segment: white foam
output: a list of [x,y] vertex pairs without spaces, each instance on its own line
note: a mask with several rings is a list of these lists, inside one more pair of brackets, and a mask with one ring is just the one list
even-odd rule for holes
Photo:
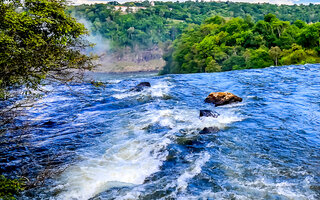
[[167,155],[167,151],[162,151],[171,140],[165,139],[160,142],[155,142],[153,138],[158,137],[155,135],[150,135],[145,137],[142,136],[139,138],[126,141],[122,141],[118,144],[113,146],[105,151],[105,152],[102,156],[94,157],[84,157],[85,160],[67,169],[61,176],[61,180],[63,187],[63,192],[56,198],[65,200],[72,199],[76,199],[80,200],[88,199],[103,191],[113,187],[122,186],[129,186],[133,184],[142,184],[146,177],[159,170],[159,168]]
[[122,99],[138,95],[140,93],[131,91],[129,92],[122,92],[117,94],[113,94],[112,96],[118,99]]
[[209,153],[207,152],[205,152],[201,154],[197,160],[195,160],[194,164],[181,175],[178,177],[177,182],[177,190],[181,192],[181,191],[185,191],[188,185],[188,180],[189,180],[194,177],[200,173],[201,173],[202,168],[207,161],[209,161],[210,157]]
[[123,80],[119,80],[116,79],[112,80],[108,80],[108,83],[113,84],[117,84],[121,82]]
[[[179,198],[178,193],[183,193],[186,189],[188,185],[188,181],[197,175],[201,173],[202,169],[203,166],[209,161],[211,156],[208,152],[202,152],[194,161],[194,163],[181,174],[174,182],[167,184],[163,190],[166,190],[170,188],[176,188],[176,190],[172,193],[165,197],[161,198],[162,199],[200,199],[198,198],[191,198],[189,194],[187,197],[180,197]],[[117,199],[122,200],[126,200],[139,199],[144,190],[143,186],[139,187],[137,187],[132,190],[121,197],[121,196],[117,197]],[[193,158],[189,158],[191,162]]]
[[[206,127],[216,126],[220,128],[225,126],[226,124],[241,120],[231,108],[229,111],[221,111],[219,118],[209,118],[199,119],[199,109],[191,109],[183,107],[179,107],[170,109],[154,110],[151,105],[148,111],[141,113],[134,113],[141,118],[126,119],[127,125],[124,127],[117,125],[118,129],[112,129],[117,132],[105,134],[106,140],[101,140],[100,145],[96,146],[91,149],[85,149],[85,154],[81,155],[82,161],[75,164],[66,170],[59,178],[57,187],[55,188],[58,195],[55,199],[63,200],[74,199],[81,200],[88,199],[112,187],[137,185],[142,184],[147,177],[158,171],[165,160],[168,153],[166,150],[167,145],[174,141],[175,135],[180,129],[200,129]],[[209,152],[203,152],[181,176],[176,179],[176,185],[177,191],[184,191],[188,185],[188,181],[201,172],[201,168],[210,158]],[[155,96],[161,96],[168,93],[170,88],[167,84],[159,83],[141,93],[150,93]],[[150,133],[144,130],[147,126],[159,125],[164,127],[168,127],[169,131],[162,133]],[[138,190],[133,190],[121,198],[126,199],[131,199],[140,194]],[[128,97],[128,94],[118,94],[118,97]],[[135,96],[137,92],[128,92]],[[191,132],[186,134],[192,134],[192,130]]]
[[232,123],[243,120],[243,117],[236,114],[236,112],[231,110],[219,110],[220,116],[217,118],[207,117],[199,119],[199,109],[173,109],[168,110],[160,110],[156,112],[152,112],[146,113],[147,119],[151,119],[151,121],[145,121],[145,123],[158,123],[163,126],[167,126],[176,131],[183,129],[202,129],[206,127],[217,127],[222,129],[229,124]]
[[311,193],[308,194],[304,193],[302,194],[301,192],[294,189],[297,184],[298,183],[291,183],[286,181],[280,182],[274,182],[263,177],[259,178],[253,182],[240,182],[236,181],[236,183],[238,183],[241,188],[243,187],[245,191],[250,191],[253,193],[260,193],[261,197],[263,197],[263,194],[271,193],[272,194],[276,194],[289,199],[306,199],[304,200],[311,199],[315,199],[315,195]]
[[[224,184],[229,188],[223,188],[223,191],[215,192],[205,191],[196,198],[199,199],[204,199],[208,198],[219,199],[229,199],[233,197],[237,199],[269,199],[273,198],[299,200],[315,200],[316,196],[310,188],[310,183],[314,181],[312,177],[308,176],[301,182],[292,181],[288,180],[274,180],[271,175],[276,176],[280,174],[279,168],[275,167],[270,164],[264,165],[256,165],[252,168],[259,169],[253,171],[256,171],[254,180],[250,179],[246,180],[244,175],[245,171],[245,166],[236,159],[231,158],[227,155],[221,154],[221,153],[216,155],[220,160],[224,162],[225,170],[224,168],[225,174],[228,178],[223,180]],[[305,171],[300,171],[298,170],[293,173],[298,176],[306,176]],[[303,189],[300,188],[302,183]],[[228,187],[232,184],[232,188]],[[211,144],[207,145],[211,147]]]
[[170,90],[171,86],[168,85],[167,82],[159,82],[157,83],[149,89],[151,89],[151,95],[154,97],[163,97],[163,96],[168,94]]
[[315,194],[309,188],[307,183],[307,187],[306,191],[300,191],[296,190],[297,183],[290,183],[285,181],[276,183],[269,181],[262,177],[254,182],[239,182],[241,181],[233,182],[232,180],[231,184],[234,187],[230,190],[225,188],[218,192],[214,192],[210,190],[207,190],[196,196],[190,196],[186,197],[181,195],[178,199],[232,199],[230,198],[237,199],[241,199],[245,200],[250,199],[257,199],[261,200],[266,199],[272,199],[276,198],[295,200],[316,200],[317,198]]
[[127,90],[115,88],[111,88],[110,91],[119,92],[125,92]]
[[122,93],[118,93],[113,95],[112,96],[118,99],[122,99],[126,98],[140,95],[144,96],[161,97],[162,97],[168,94],[170,90],[170,86],[165,82],[159,82],[157,83],[156,83],[149,88],[143,88],[145,89],[140,92],[130,91],[125,92],[120,90],[118,90]]

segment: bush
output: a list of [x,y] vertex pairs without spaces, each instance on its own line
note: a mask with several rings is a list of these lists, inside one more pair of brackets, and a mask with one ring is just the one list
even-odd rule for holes
[[24,184],[21,180],[15,179],[8,179],[4,177],[6,176],[0,175],[0,199],[6,200],[10,200],[15,199],[15,196],[24,189]]

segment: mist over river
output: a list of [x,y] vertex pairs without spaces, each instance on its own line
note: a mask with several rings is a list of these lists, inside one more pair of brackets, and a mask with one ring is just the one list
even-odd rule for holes
[[[263,69],[235,71],[216,73],[172,75],[160,76],[153,74],[130,74],[114,75],[99,73],[90,74],[96,79],[105,83],[105,87],[96,87],[89,83],[71,85],[71,90],[67,86],[54,84],[45,87],[54,90],[36,101],[32,107],[27,108],[10,123],[0,128],[0,172],[9,176],[24,175],[31,181],[41,174],[45,177],[51,174],[52,178],[46,179],[43,184],[24,192],[20,199],[80,200],[129,199],[286,199],[308,200],[320,199],[320,65],[296,66],[272,67]],[[209,92],[229,91],[243,98],[242,102],[218,107],[204,102]],[[200,109],[214,110],[221,115],[217,118],[199,118]],[[129,90],[144,80],[150,82],[151,87],[138,92]],[[198,134],[204,127],[217,127],[221,130],[216,133]]]

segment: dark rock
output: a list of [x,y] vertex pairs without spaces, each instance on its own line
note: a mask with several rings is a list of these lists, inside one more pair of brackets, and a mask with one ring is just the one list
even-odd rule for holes
[[160,124],[156,123],[154,124],[150,124],[143,128],[141,129],[144,130],[150,133],[158,133],[166,131],[169,131],[171,128],[167,126],[161,126]]
[[147,87],[151,87],[151,84],[148,82],[142,82],[140,83],[135,87],[130,90],[133,91],[139,92],[143,90],[143,89]]
[[52,127],[56,125],[56,122],[54,122],[50,120],[48,121],[43,123],[43,126],[51,128]]
[[138,84],[137,87],[151,87],[151,84],[148,82],[142,82]]
[[216,105],[214,106],[219,106],[228,104],[236,102],[241,102],[242,100],[243,99],[231,93],[227,92],[213,92],[208,95],[208,96],[205,100],[206,103],[212,103]]
[[219,128],[215,127],[205,127],[204,129],[199,132],[199,134],[204,134],[215,133],[219,131]]
[[182,145],[190,146],[195,144],[196,142],[196,137],[192,138],[188,138],[182,137],[177,139],[177,144]]
[[200,110],[200,117],[210,117],[217,118],[219,115],[220,114],[214,111],[208,110]]
[[195,152],[199,151],[204,148],[205,148],[204,142],[198,139],[200,139],[199,137],[195,135],[194,137],[185,137],[179,138],[176,140],[178,145],[179,145],[183,146],[179,148],[182,148],[187,149],[193,152]]

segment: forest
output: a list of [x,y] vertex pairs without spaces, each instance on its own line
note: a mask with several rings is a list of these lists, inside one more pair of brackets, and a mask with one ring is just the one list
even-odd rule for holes
[[[194,2],[190,1],[184,2],[154,2],[154,5],[147,1],[142,2],[129,2],[120,5],[118,2],[110,2],[107,4],[81,5],[77,6],[70,6],[67,11],[79,19],[86,19],[90,24],[90,28],[93,35],[98,34],[110,41],[110,50],[114,52],[126,49],[133,51],[140,49],[149,49],[156,45],[165,48],[175,39],[179,36],[186,27],[190,24],[200,25],[209,17],[218,15],[227,19],[230,18],[240,17],[244,18],[251,16],[252,21],[256,22],[265,18],[263,17],[269,13],[275,14],[281,20],[293,23],[298,20],[302,20],[308,24],[318,22],[320,18],[320,5],[313,4],[305,5],[276,5],[264,3],[262,4],[238,3],[232,2]],[[120,6],[127,7],[126,11],[122,12],[116,6]],[[136,11],[131,10],[132,7],[140,7],[144,8]]]
[[210,72],[216,72],[243,69],[262,68],[272,66],[313,63],[319,63],[320,59],[319,55],[320,49],[319,43],[320,33],[320,23],[307,24],[304,21],[298,20],[291,24],[287,21],[278,20],[274,14],[266,14],[264,19],[254,23],[250,17],[226,19],[220,16],[216,16],[209,18],[200,26],[196,25],[191,26],[177,39],[173,43],[164,56],[167,63],[162,72],[163,74],[170,73],[187,73]]

